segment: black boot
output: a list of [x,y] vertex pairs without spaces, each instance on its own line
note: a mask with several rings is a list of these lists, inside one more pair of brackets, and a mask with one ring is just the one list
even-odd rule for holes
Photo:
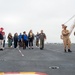
[[66,49],[64,49],[64,52],[66,52]]
[[68,52],[72,52],[69,48],[68,51]]

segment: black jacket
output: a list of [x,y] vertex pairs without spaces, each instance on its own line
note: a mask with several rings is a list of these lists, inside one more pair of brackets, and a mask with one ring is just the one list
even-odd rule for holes
[[3,40],[3,36],[1,32],[0,35],[0,40]]

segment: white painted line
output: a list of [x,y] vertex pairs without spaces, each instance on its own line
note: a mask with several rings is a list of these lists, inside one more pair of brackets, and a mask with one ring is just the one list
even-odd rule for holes
[[22,56],[24,56],[24,55],[19,48],[19,44],[17,47],[17,48]]
[[24,54],[20,51],[22,50],[18,49],[22,56],[24,56]]

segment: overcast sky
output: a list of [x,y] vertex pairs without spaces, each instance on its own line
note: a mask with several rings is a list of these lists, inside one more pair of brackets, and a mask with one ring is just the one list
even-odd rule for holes
[[[10,31],[13,35],[16,32],[21,33],[19,32],[23,33],[21,32],[26,31],[28,33],[30,29],[32,29],[35,35],[38,30],[39,33],[41,29],[43,29],[47,37],[46,43],[47,42],[51,42],[56,43],[54,42],[58,43],[63,41],[60,39],[61,29],[61,24],[64,23],[74,15],[75,15],[75,0],[0,0],[0,27],[4,27],[4,31],[6,32],[6,36]],[[68,28],[69,30],[74,21],[75,17],[73,19],[69,21],[66,25],[68,26]],[[75,43],[75,36],[73,34],[75,30],[75,29],[74,29],[70,37],[72,42]]]

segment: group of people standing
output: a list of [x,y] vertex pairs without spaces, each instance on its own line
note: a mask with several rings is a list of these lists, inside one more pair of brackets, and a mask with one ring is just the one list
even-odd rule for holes
[[[33,42],[35,37],[36,39],[36,46],[40,48],[42,51],[44,48],[44,42],[46,38],[46,36],[44,32],[43,31],[42,29],[40,33],[38,31],[36,35],[35,36],[32,30],[30,30],[28,34],[27,34],[25,30],[22,34],[21,32],[18,36],[18,33],[15,33],[13,37],[11,33],[9,33],[7,37],[8,41],[8,47],[11,48],[12,46],[12,41],[14,44],[14,48],[20,47],[24,47],[22,48],[25,49],[28,47],[29,49],[33,49]],[[66,25],[64,24],[62,24],[62,29],[61,34],[62,32],[61,39],[63,40],[64,48],[64,52],[67,52],[67,46],[68,48],[68,52],[72,52],[71,49],[71,42],[69,37],[71,33],[75,26],[75,24],[72,30],[71,28],[71,31],[68,30]],[[5,29],[1,28],[0,29],[0,50],[3,50],[5,46],[5,38],[6,40],[5,32],[2,31]],[[75,31],[74,34],[75,36]],[[39,44],[39,42],[40,42],[40,43]]]
[[[45,32],[44,34],[42,29],[40,33],[37,32],[37,34],[35,36],[32,30],[31,29],[27,35],[26,31],[23,32],[23,35],[21,32],[18,36],[18,33],[15,33],[13,37],[11,33],[9,33],[7,39],[8,37],[8,47],[12,47],[12,42],[14,42],[14,48],[17,48],[19,45],[19,47],[23,47],[23,49],[26,49],[28,46],[29,49],[33,49],[33,42],[35,37],[36,39],[36,46],[40,48],[42,51],[44,48],[44,41],[46,38]],[[40,45],[39,43],[40,41]]]

